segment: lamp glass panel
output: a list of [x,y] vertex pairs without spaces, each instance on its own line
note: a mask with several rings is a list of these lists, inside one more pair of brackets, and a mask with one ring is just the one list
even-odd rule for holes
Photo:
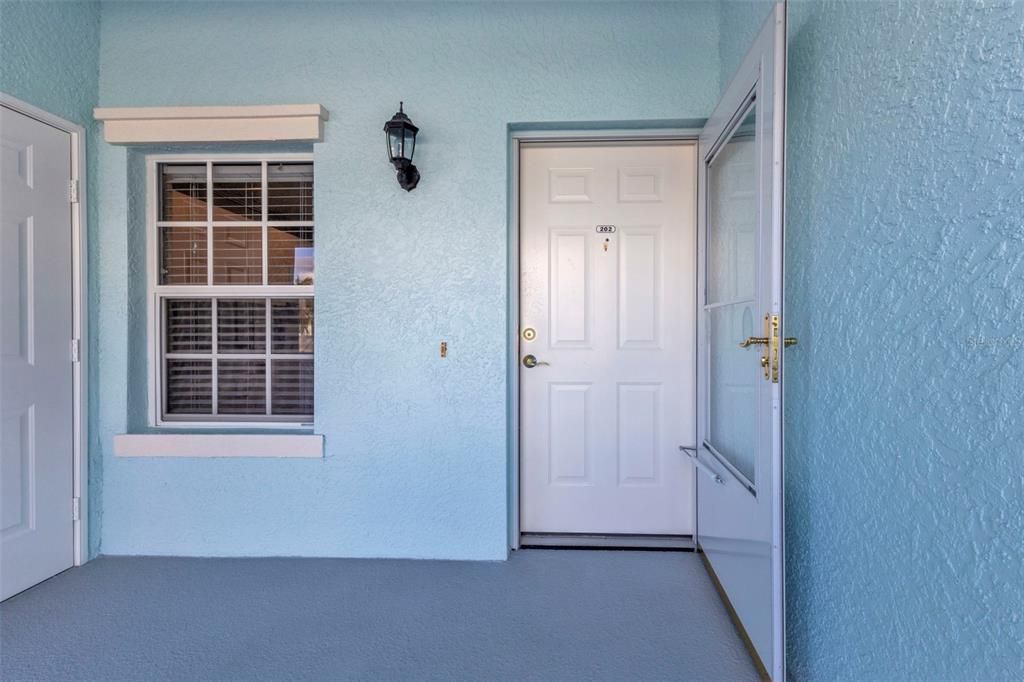
[[410,129],[405,129],[405,137],[404,154],[405,158],[411,161],[413,159],[416,137],[416,133]]
[[390,128],[388,134],[390,159],[393,161],[402,158],[403,135],[401,128]]

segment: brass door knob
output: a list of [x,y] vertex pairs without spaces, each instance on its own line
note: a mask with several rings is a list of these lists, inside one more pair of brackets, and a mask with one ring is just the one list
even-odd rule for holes
[[522,360],[523,365],[527,368],[532,368],[536,367],[540,365],[549,365],[550,363],[542,361],[538,361],[533,354],[529,354],[524,356]]

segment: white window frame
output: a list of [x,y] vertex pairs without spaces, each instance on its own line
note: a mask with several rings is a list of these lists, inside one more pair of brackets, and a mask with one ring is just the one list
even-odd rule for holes
[[[272,417],[240,420],[222,419],[165,419],[163,405],[162,298],[313,298],[315,307],[315,285],[246,285],[188,286],[159,284],[159,228],[160,188],[159,165],[166,163],[182,164],[279,162],[315,162],[312,153],[251,153],[229,154],[208,153],[204,154],[154,154],[146,156],[146,207],[147,223],[146,234],[147,328],[149,332],[147,347],[149,391],[149,426],[170,429],[238,429],[311,430],[314,424]],[[267,271],[267,222],[287,225],[294,221],[268,221],[265,198],[260,221],[232,222],[231,225],[261,227],[263,234],[263,271]],[[207,221],[196,221],[204,226],[212,222],[213,205],[207,207]],[[267,196],[267,163],[263,167],[263,197]],[[212,248],[207,248],[207,258],[213,260]],[[212,376],[212,390],[216,392],[216,376]],[[208,186],[212,187],[210,173],[208,165]],[[271,374],[268,361],[267,378],[269,384]],[[249,355],[240,355],[232,359],[246,359]],[[268,405],[272,396],[267,390]],[[216,335],[215,318],[212,333]],[[269,339],[266,352],[269,359]],[[315,346],[312,360],[315,366]],[[314,227],[314,245],[317,231]],[[314,197],[314,223],[316,218]]]

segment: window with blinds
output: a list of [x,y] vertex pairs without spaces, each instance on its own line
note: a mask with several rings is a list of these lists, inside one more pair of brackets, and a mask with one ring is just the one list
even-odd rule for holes
[[314,268],[313,165],[309,159],[216,160],[157,163],[155,234],[157,272],[154,286],[159,345],[159,419],[163,422],[206,422],[217,424],[240,422],[308,423],[313,420]]

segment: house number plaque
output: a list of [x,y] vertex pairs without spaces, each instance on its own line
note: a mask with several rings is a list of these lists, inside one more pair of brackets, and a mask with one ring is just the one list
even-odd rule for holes
[[598,234],[611,234],[616,232],[616,225],[597,225],[595,229]]

